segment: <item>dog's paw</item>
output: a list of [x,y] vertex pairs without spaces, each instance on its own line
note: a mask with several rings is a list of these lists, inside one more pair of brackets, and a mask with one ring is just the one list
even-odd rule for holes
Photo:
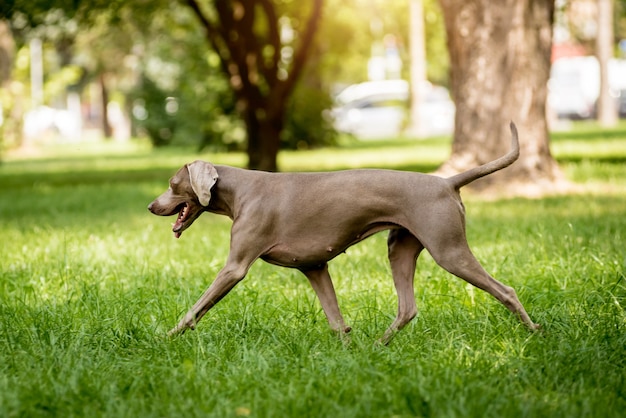
[[168,330],[167,336],[171,338],[175,337],[182,334],[185,331],[180,331],[177,326],[176,328],[174,328],[169,331]]
[[168,337],[175,337],[183,334],[189,329],[194,330],[194,327],[186,324],[179,324],[168,332]]

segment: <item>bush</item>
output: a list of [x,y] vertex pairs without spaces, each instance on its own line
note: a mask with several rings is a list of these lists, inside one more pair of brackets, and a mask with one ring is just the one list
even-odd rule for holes
[[282,148],[293,149],[300,149],[331,145],[336,144],[337,133],[334,129],[330,120],[325,116],[326,110],[332,106],[332,99],[328,93],[311,87],[306,85],[300,85],[295,91],[290,100],[286,117],[285,128],[281,136],[281,144]]
[[239,147],[244,138],[235,134],[240,128],[241,124],[234,113],[234,101],[226,83],[214,77],[204,81],[196,80],[186,80],[181,82],[176,89],[168,90],[162,88],[148,77],[144,76],[141,86],[131,93],[133,105],[133,122],[138,134],[144,134],[149,137],[154,146],[181,145],[195,145],[201,149],[210,146],[233,148]]

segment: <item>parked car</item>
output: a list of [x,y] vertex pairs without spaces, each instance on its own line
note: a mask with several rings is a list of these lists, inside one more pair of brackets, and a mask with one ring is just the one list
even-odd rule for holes
[[571,58],[561,58],[553,63],[548,84],[548,106],[558,118],[567,119],[585,119],[593,117],[595,110],[595,103],[597,99],[599,90],[599,65],[596,57],[573,57]]
[[[600,88],[600,68],[597,58],[592,56],[574,57],[560,58],[552,64],[548,88],[548,107],[558,118],[567,119],[585,119],[595,117]],[[626,89],[626,60],[611,59],[608,64],[609,84],[613,95],[617,100],[618,92]],[[624,100],[621,96],[618,100]]]
[[[410,92],[409,83],[404,80],[385,80],[361,83],[349,86],[338,94],[336,98],[336,104],[331,113],[335,127],[338,131],[351,134],[360,139],[371,139],[395,137],[401,135],[407,126],[408,120],[408,111]],[[421,130],[428,135],[447,134],[453,132],[455,108],[447,89],[427,83],[422,103],[420,107],[422,125]]]

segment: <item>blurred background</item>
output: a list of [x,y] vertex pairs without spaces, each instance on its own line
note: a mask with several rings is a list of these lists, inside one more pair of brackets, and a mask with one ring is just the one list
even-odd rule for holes
[[[400,137],[424,137],[454,133],[455,105],[450,86],[450,65],[442,0],[325,0],[306,2],[283,0],[243,1],[207,1],[129,0],[125,1],[3,0],[0,18],[0,144],[4,153],[48,143],[77,143],[83,141],[124,141],[142,137],[156,147],[183,146],[221,150],[244,150],[251,132],[278,113],[278,147],[296,149],[335,144],[345,133],[361,140]],[[601,18],[597,0],[559,0],[554,3],[551,68],[547,89],[547,116],[550,129],[567,129],[570,120],[597,118],[602,64],[608,66],[609,94],[615,118],[626,118],[626,1],[614,1],[606,21]],[[610,25],[608,62],[598,60],[600,32]],[[411,105],[416,107],[420,122],[411,121]],[[419,104],[410,99],[419,83]]]

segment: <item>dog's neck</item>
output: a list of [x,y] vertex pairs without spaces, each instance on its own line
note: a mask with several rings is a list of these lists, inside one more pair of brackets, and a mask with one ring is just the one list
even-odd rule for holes
[[219,177],[211,192],[211,198],[208,206],[206,210],[210,212],[227,216],[233,220],[237,215],[239,208],[237,204],[238,200],[238,193],[241,189],[240,184],[248,179],[246,178],[255,173],[251,171],[228,166],[215,166],[218,172]]

